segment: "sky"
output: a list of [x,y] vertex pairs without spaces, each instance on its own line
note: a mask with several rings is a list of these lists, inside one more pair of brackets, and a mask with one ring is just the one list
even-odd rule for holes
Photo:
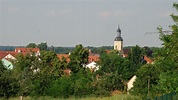
[[114,42],[114,38],[116,37],[117,33],[116,31],[119,25],[121,29],[122,33],[123,43],[124,46],[131,46],[140,45],[138,46],[160,47],[162,43],[159,39],[159,33],[147,34],[145,33],[150,32],[158,32],[157,27],[160,26],[165,30],[171,30],[168,26],[175,24],[169,15],[173,13],[177,15],[177,11],[173,8],[173,4],[178,0],[0,0],[0,45],[7,46],[25,46],[30,43],[34,43],[38,44],[42,42],[47,42],[48,46],[54,46],[73,47],[78,44],[82,44],[84,46],[92,46],[96,47],[105,46],[113,46]]

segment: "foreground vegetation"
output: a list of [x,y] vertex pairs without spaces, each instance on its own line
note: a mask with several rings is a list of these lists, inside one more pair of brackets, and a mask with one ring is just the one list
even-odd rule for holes
[[[24,97],[23,100],[140,100],[142,99],[136,96],[133,96],[125,94],[126,95],[122,94],[119,94],[121,95],[116,95],[108,97],[97,97],[99,98],[93,97],[79,98],[71,98],[65,99],[50,97],[37,97],[39,98],[31,97]],[[19,98],[15,97],[17,98],[11,98],[8,100],[19,100]]]
[[[38,56],[34,54],[29,54],[25,55],[25,56],[21,54],[16,56],[16,60],[12,61],[14,66],[13,70],[6,69],[0,61],[0,85],[1,83],[0,92],[0,96],[7,98],[21,96],[31,96],[33,97],[48,96],[56,98],[67,98],[74,97],[78,98],[87,97],[103,97],[110,96],[112,91],[118,90],[123,93],[127,93],[126,82],[132,77],[139,67],[145,64],[142,57],[144,53],[142,49],[138,46],[133,47],[133,50],[129,54],[128,58],[124,58],[117,54],[119,52],[114,50],[109,53],[103,52],[100,57],[100,61],[96,63],[100,66],[100,69],[96,71],[93,69],[89,69],[84,67],[88,62],[89,50],[85,48],[81,45],[76,45],[75,49],[71,53],[69,57],[71,62],[67,62],[65,58],[60,61],[54,51],[50,51],[42,50]],[[72,73],[68,74],[63,71],[70,68],[71,72]]]
[[[178,51],[177,53],[178,47],[178,16],[173,14],[171,16],[175,24],[170,26],[170,30],[172,31],[166,31],[161,28],[163,27],[158,27],[158,30],[160,34],[160,38],[163,42],[163,47],[159,49],[157,50],[159,51],[154,52],[154,64],[146,65],[141,66],[140,69],[137,70],[136,74],[137,78],[135,82],[134,83],[134,88],[132,89],[132,93],[139,96],[143,98],[152,98],[166,94],[173,93],[178,93],[178,69]],[[174,3],[173,6],[174,7],[178,10],[178,3]],[[178,99],[177,97],[176,100]]]

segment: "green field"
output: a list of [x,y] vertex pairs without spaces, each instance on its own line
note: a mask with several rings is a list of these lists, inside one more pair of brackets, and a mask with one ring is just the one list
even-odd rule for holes
[[[23,100],[140,100],[142,99],[136,96],[129,95],[123,94],[119,94],[121,95],[116,95],[109,97],[97,97],[99,98],[94,97],[80,98],[75,98],[63,99],[59,98],[45,97],[31,98],[33,97],[24,97]],[[20,100],[20,97],[15,97],[17,98],[11,98],[8,100]],[[1,100],[3,100],[2,97]]]

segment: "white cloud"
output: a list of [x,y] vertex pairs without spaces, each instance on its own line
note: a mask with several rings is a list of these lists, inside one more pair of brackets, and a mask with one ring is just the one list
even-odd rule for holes
[[119,10],[120,11],[109,11],[111,12],[107,11],[102,12],[99,14],[102,18],[113,17],[117,17],[115,16],[119,17],[121,17],[125,16],[123,17],[131,15],[131,13],[127,11],[123,11]]
[[12,7],[13,6],[9,7],[7,8],[9,9],[7,9],[9,13],[15,13],[20,11],[20,7],[16,6]]
[[45,15],[49,17],[55,17],[64,16],[68,14],[70,14],[71,10],[62,10],[58,11],[50,10],[51,11],[47,11],[47,13]]

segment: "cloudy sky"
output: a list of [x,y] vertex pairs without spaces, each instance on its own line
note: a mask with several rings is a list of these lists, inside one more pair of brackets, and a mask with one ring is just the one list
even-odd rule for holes
[[148,32],[157,32],[157,27],[162,26],[164,30],[170,30],[169,25],[175,24],[172,20],[169,15],[173,13],[177,14],[176,9],[171,5],[178,0],[0,0],[0,45],[24,46],[30,43],[36,43],[47,42],[48,45],[61,46],[74,46],[77,44],[82,44],[85,46],[113,46],[113,41],[116,35],[116,30],[119,24],[122,31],[122,36],[124,40],[124,46],[130,46],[134,45],[145,46],[161,46],[161,42],[157,33],[144,35]]

